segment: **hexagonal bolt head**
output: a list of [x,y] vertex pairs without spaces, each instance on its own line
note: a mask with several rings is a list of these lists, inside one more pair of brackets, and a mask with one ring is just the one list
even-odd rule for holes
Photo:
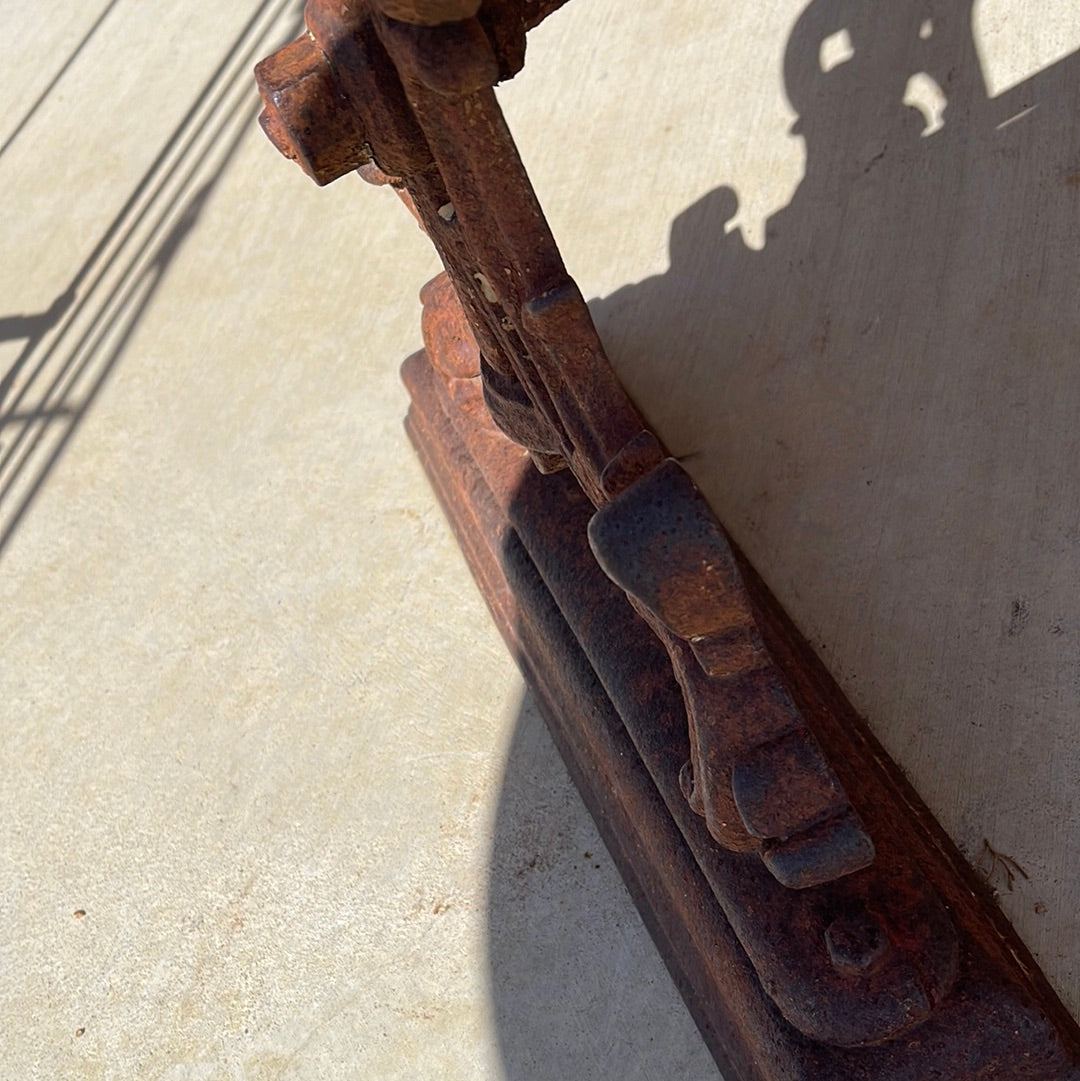
[[265,107],[259,117],[260,124],[273,145],[286,157],[297,162],[318,185],[324,185],[370,161],[365,134],[355,113],[341,92],[326,56],[310,36],[305,35],[259,63],[255,69],[255,76]]

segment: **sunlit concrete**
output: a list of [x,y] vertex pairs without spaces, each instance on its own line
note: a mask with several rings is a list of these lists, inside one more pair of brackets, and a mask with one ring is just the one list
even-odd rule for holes
[[[394,197],[351,178],[321,192],[271,150],[254,123],[251,65],[287,36],[295,3],[149,5],[119,0],[79,49],[105,7],[57,4],[29,31],[23,10],[1,10],[4,114],[0,160],[5,258],[0,261],[0,373],[6,373],[0,441],[0,816],[1,1078],[7,1079],[421,1079],[714,1076],[710,1061],[489,620],[400,427],[407,403],[396,368],[419,343],[417,288],[438,269],[431,248]],[[72,52],[75,60],[33,108]]]

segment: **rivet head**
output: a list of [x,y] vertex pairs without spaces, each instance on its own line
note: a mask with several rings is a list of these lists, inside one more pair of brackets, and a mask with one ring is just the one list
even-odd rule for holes
[[860,975],[872,971],[882,962],[889,950],[888,937],[878,920],[868,912],[862,911],[843,915],[833,921],[824,933],[831,962],[837,971],[847,975]]

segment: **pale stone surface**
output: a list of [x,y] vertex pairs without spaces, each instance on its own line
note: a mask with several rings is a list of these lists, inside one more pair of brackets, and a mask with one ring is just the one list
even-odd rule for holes
[[[283,36],[296,4],[54,4],[29,32],[19,6],[0,8],[4,219],[0,374],[17,367],[0,432],[0,761],[3,1078],[508,1078],[514,1081],[717,1076],[528,702],[399,429],[406,402],[395,367],[418,343],[416,288],[437,269],[431,250],[393,198],[348,178],[320,192],[274,154],[251,125],[250,65]],[[976,7],[973,42],[933,4],[874,5],[894,34],[875,41],[856,5],[815,3],[800,58],[798,103],[783,93],[784,54],[805,1],[574,0],[535,34],[525,75],[500,92],[557,234],[636,397],[705,486],[728,524],[957,840],[975,857],[984,836],[1029,872],[1001,901],[1067,1001],[1077,1009],[1077,602],[1075,296],[1080,157],[1074,111],[1080,19],[1069,3],[987,1]],[[880,93],[838,93],[822,108],[818,39],[847,28],[853,55],[830,73]]]
[[[5,395],[0,447],[0,711],[0,951],[0,1078],[26,1079],[511,1079],[715,1077],[715,1071],[495,633],[400,427],[407,401],[396,367],[419,343],[417,288],[437,270],[431,248],[393,196],[351,178],[321,192],[273,152],[254,125],[251,65],[283,38],[296,5],[200,2],[171,5],[119,1],[0,158],[4,211],[0,372],[19,369]],[[4,142],[105,8],[64,2],[28,29],[25,9],[2,7]],[[254,12],[265,14],[237,49],[233,43]],[[207,82],[211,90],[188,125],[182,123]],[[67,304],[61,298],[103,237]],[[33,409],[51,411],[48,424],[24,424]]]

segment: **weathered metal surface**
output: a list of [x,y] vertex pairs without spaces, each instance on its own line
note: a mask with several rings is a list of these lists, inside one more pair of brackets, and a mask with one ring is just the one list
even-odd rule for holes
[[[421,352],[408,360],[403,373],[414,402],[408,425],[492,610],[537,693],[560,745],[695,1016],[729,1079],[804,1081],[925,1081],[929,1078],[1065,1079],[1074,1075],[1068,1042],[1053,1025],[1023,949],[953,864],[960,859],[779,612],[760,607],[765,638],[786,674],[798,673],[792,689],[809,716],[836,718],[818,732],[847,775],[848,787],[874,796],[873,805],[861,801],[870,830],[883,836],[871,878],[853,874],[845,882],[878,890],[871,906],[800,907],[818,891],[783,890],[753,858],[718,847],[680,794],[678,775],[689,745],[683,701],[659,642],[597,566],[582,536],[592,508],[569,476],[540,477],[490,423],[476,379],[445,379]],[[733,934],[729,916],[747,923],[747,911],[760,915],[760,939],[767,953],[817,953],[836,974],[825,1020],[848,1024],[843,1011],[854,1008],[858,1023],[874,1022],[882,1001],[852,988],[847,978],[876,973],[887,984],[890,957],[932,936],[945,908],[952,912],[956,935],[945,943],[944,969],[955,973],[954,985],[922,1023],[914,1024],[899,1038],[854,1048],[807,1040],[787,1012],[807,1005],[797,997],[780,1008],[765,975],[749,965],[744,936]],[[936,913],[919,910],[919,890],[941,893]],[[593,680],[567,655],[575,647],[583,652]],[[906,1005],[916,1010],[926,989],[913,985]],[[787,898],[796,908],[775,909],[776,896]],[[893,1008],[904,1000],[892,993],[883,1000]]]
[[682,467],[668,458],[598,511],[587,528],[592,548],[606,574],[636,600],[667,646],[690,711],[692,803],[700,808],[715,839],[736,850],[760,850],[766,864],[783,884],[796,889],[825,884],[871,864],[875,850],[836,777],[815,742],[763,644],[731,548],[718,522]]
[[471,18],[476,15],[480,7],[480,0],[376,0],[376,4],[383,14],[389,18],[424,26],[435,26],[444,23]]
[[263,130],[274,145],[284,156],[297,162],[316,183],[323,185],[358,168],[371,158],[365,147],[365,132],[357,116],[345,100],[327,57],[309,36],[305,34],[256,66],[256,79],[265,104],[259,119]]
[[[352,169],[397,189],[437,248],[448,273],[424,289],[425,350],[439,372],[424,392],[441,400],[426,411],[428,455],[452,442],[462,474],[429,461],[484,589],[506,624],[515,599],[484,549],[494,536],[522,543],[620,719],[770,1005],[735,1030],[759,1076],[928,1077],[956,1078],[1064,1076],[1076,1036],[1046,986],[1016,959],[1023,955],[963,880],[959,863],[943,858],[940,831],[926,844],[927,820],[865,733],[803,645],[789,649],[792,634],[683,469],[666,455],[614,376],[581,294],[568,276],[491,89],[522,66],[526,30],[559,4],[525,0],[308,0],[306,36],[260,66],[258,76],[267,106],[262,124],[276,145],[322,184]],[[543,482],[490,426],[488,412],[505,434],[528,450],[541,472],[570,471]],[[727,994],[724,1009],[744,1016]],[[810,1063],[839,1072],[807,1073]],[[553,680],[536,660],[533,674]]]

